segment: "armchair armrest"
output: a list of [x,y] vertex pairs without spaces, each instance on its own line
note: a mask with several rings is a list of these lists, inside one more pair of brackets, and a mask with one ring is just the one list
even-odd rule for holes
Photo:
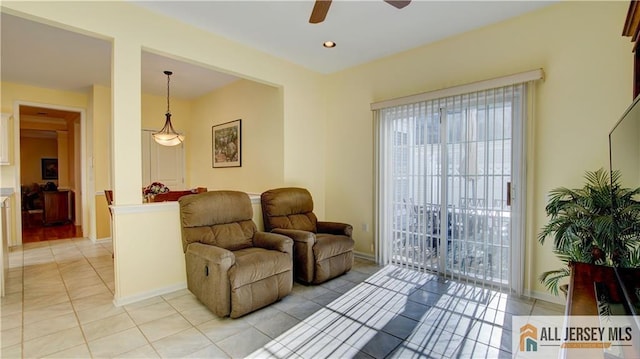
[[317,224],[317,231],[320,233],[326,233],[340,235],[344,235],[350,237],[352,236],[353,227],[349,224],[336,222],[318,221]]
[[192,256],[197,257],[209,263],[217,265],[225,271],[235,263],[235,255],[230,251],[220,247],[195,242],[188,245],[186,253]]
[[230,287],[228,271],[235,263],[235,256],[232,252],[222,248],[197,242],[188,245],[185,254],[188,289],[204,304],[216,314],[221,317],[228,316],[231,310],[230,303]]
[[291,229],[280,229],[276,228],[278,229],[273,229],[271,233],[274,233],[284,235],[290,238],[297,243],[304,243],[313,246],[315,243],[315,234],[311,232],[299,230]]
[[254,246],[272,250],[276,250],[285,253],[292,254],[293,248],[293,241],[291,238],[281,234],[265,232],[256,232],[254,236],[253,241]]
[[291,229],[273,229],[271,233],[276,233],[281,234],[293,239],[293,260],[295,264],[295,269],[294,274],[298,280],[306,283],[310,283],[313,281],[315,260],[314,259],[313,248],[316,242],[316,237],[314,233],[306,231]]

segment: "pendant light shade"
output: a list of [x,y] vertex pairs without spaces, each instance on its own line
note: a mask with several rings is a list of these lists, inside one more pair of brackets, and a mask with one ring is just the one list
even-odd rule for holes
[[180,144],[184,141],[184,135],[177,133],[174,129],[171,122],[170,104],[169,97],[169,86],[171,71],[164,71],[164,74],[167,75],[167,109],[165,123],[162,129],[158,132],[152,134],[155,141],[159,144],[165,146],[174,146]]

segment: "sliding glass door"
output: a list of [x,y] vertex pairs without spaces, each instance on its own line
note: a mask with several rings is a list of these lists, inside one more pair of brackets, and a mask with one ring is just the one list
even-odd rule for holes
[[[519,260],[514,260],[514,248],[520,248],[519,222],[511,219],[521,217],[513,211],[521,207],[512,205],[512,184],[523,183],[521,165],[524,84],[478,92],[379,110],[379,193],[381,197],[379,214],[385,217],[381,222],[380,247],[386,252],[384,256],[388,262],[417,269],[435,271],[445,276],[510,287],[514,266],[520,266]],[[518,143],[514,147],[514,136]]]

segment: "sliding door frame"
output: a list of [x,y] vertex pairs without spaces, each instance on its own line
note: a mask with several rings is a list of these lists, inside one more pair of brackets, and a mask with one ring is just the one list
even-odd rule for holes
[[[512,240],[510,242],[510,260],[509,264],[511,268],[507,286],[510,291],[522,294],[524,281],[524,250],[526,197],[526,159],[528,118],[530,114],[532,82],[543,77],[542,70],[535,70],[527,73],[512,75],[507,80],[528,78],[523,87],[520,122],[512,118],[511,155],[511,210],[510,231]],[[382,193],[385,186],[392,178],[384,167],[384,163],[389,160],[389,154],[384,151],[392,139],[383,136],[383,121],[380,110],[387,104],[397,105],[399,101],[409,99],[403,98],[372,104],[374,112],[375,143],[374,168],[377,174],[374,180],[375,197],[374,195],[376,256],[377,261],[382,264],[387,264],[391,262],[392,242],[393,235],[389,221],[393,221],[393,208],[387,204],[392,203],[391,193]],[[446,265],[447,241],[441,239],[440,257],[438,262],[443,271],[447,271]],[[440,111],[441,123],[440,129],[441,139],[447,141],[447,130],[446,111]],[[441,198],[446,200],[447,190],[447,180],[443,180],[441,188]],[[446,151],[441,151],[442,169],[447,169],[447,156]],[[447,216],[440,216],[440,228],[447,228]],[[449,95],[457,90],[446,89],[434,92],[442,94],[444,90]],[[408,98],[425,97],[425,93]],[[482,83],[495,83],[495,79]],[[426,97],[432,97],[433,93],[427,93]]]

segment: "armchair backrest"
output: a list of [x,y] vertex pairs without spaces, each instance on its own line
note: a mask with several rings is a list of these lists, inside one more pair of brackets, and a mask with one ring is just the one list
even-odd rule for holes
[[311,195],[307,189],[290,187],[269,190],[261,194],[261,200],[264,224],[266,232],[276,228],[285,229],[294,229],[308,231],[315,233],[317,232],[317,218],[313,212],[313,201]]
[[184,196],[179,199],[183,249],[185,253],[188,244],[195,242],[217,246],[233,251],[253,246],[253,238],[256,231],[256,226],[252,219],[253,211],[250,198],[246,193],[235,191],[211,191],[194,195]]

